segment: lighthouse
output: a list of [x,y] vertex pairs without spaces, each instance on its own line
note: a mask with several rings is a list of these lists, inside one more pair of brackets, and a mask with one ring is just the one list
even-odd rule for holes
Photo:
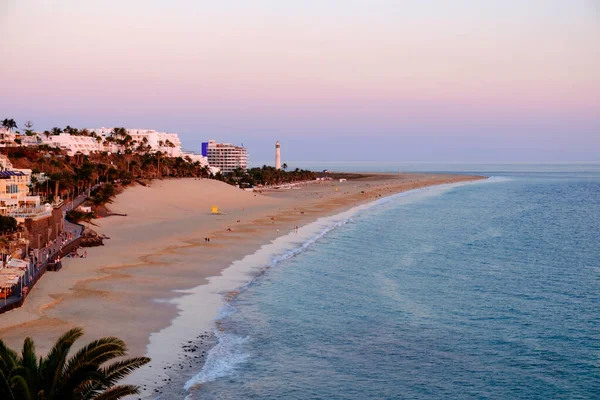
[[281,168],[281,156],[280,143],[278,140],[275,145],[275,168],[278,170],[282,169]]

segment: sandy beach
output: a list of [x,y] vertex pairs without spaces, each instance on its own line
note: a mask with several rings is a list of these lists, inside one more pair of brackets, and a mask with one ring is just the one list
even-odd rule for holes
[[[104,246],[87,249],[88,258],[64,259],[64,268],[59,272],[47,273],[27,299],[23,307],[0,316],[1,323],[0,337],[13,347],[20,347],[25,336],[33,337],[40,351],[44,352],[61,333],[74,326],[82,326],[87,333],[82,342],[102,336],[117,335],[127,342],[133,355],[144,355],[147,351],[151,334],[165,329],[178,314],[177,306],[165,300],[183,296],[179,290],[190,289],[206,283],[210,277],[217,276],[233,262],[253,253],[266,243],[312,221],[391,194],[432,185],[476,180],[482,177],[455,175],[407,174],[377,174],[344,182],[330,181],[306,183],[295,188],[266,190],[261,193],[244,191],[217,181],[188,179],[153,181],[150,186],[136,185],[128,188],[109,205],[111,211],[126,214],[96,220],[93,229],[109,237]],[[210,213],[213,206],[219,207],[220,215]]]

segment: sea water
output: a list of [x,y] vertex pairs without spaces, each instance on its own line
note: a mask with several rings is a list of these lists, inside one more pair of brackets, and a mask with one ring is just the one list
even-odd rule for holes
[[[431,188],[394,196],[344,216],[287,252],[271,255],[272,266],[245,287],[239,296],[225,305],[219,318],[218,343],[186,385],[189,399],[417,399],[460,398],[585,399],[600,398],[600,168],[596,166],[530,166],[479,168],[495,176],[484,182]],[[467,169],[445,167],[437,170],[460,172]]]

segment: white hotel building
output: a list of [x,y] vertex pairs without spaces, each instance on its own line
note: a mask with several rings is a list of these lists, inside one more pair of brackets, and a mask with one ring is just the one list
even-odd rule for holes
[[42,143],[51,147],[58,147],[61,149],[66,151],[68,155],[73,156],[78,153],[88,155],[92,152],[98,152],[105,151],[103,143],[104,138],[99,137],[99,142],[96,137],[82,136],[76,136],[65,133],[62,133],[58,135],[52,135],[48,137],[41,135],[42,139]]
[[[146,138],[150,147],[154,151],[160,151],[167,154],[171,157],[182,157],[181,142],[176,133],[159,132],[154,130],[146,129],[126,129],[128,135],[130,135],[135,142],[140,143]],[[104,138],[112,136],[113,128],[100,128],[96,129],[92,129],[91,131]],[[167,145],[168,142],[173,143],[173,148]]]
[[220,169],[224,173],[232,172],[239,167],[243,170],[247,170],[247,160],[248,162],[247,149],[244,147],[238,146],[228,143],[218,143],[213,140],[209,140],[211,141],[202,143],[202,155],[206,157],[209,165]]
[[[113,128],[101,128],[89,130],[96,133],[97,137],[72,135],[64,133],[47,137],[40,135],[42,143],[54,147],[58,147],[66,151],[68,155],[72,156],[78,153],[88,155],[93,152],[103,152],[101,151],[115,152],[119,151],[119,146],[114,143],[105,143],[106,138],[112,136]],[[181,149],[181,142],[177,134],[173,133],[158,132],[154,130],[131,129],[127,129],[127,133],[132,137],[132,140],[139,144],[146,138],[152,151],[160,151],[172,157],[176,157],[185,156]],[[173,146],[168,145],[169,141]]]

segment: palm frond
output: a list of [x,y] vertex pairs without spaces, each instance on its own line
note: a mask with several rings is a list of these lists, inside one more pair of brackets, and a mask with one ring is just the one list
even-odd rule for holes
[[15,368],[19,361],[19,357],[17,353],[5,345],[4,341],[0,340],[0,372],[3,372],[5,376],[9,376],[13,368]]
[[11,400],[15,400],[14,394],[13,394],[11,385],[7,378],[1,370],[0,371],[0,398],[3,399]]
[[67,380],[61,381],[59,385],[56,386],[51,393],[51,398],[61,399],[72,398],[79,398],[79,396],[72,396],[75,394],[81,392],[82,388],[88,387],[88,385],[92,385],[103,384],[105,380],[104,376],[95,364],[83,364],[78,367],[68,378]]
[[94,400],[117,400],[127,396],[139,394],[139,387],[132,385],[118,385],[120,386],[115,386],[110,389],[105,391],[97,396],[92,399]]
[[127,376],[135,370],[150,362],[150,359],[146,357],[136,357],[116,362],[107,367],[103,368],[102,371],[105,381],[101,384],[88,385],[85,389],[81,391],[83,400],[88,400],[92,399],[104,390],[112,386],[121,379]]
[[[37,357],[34,341],[26,337],[20,354],[7,347],[0,339],[0,400],[9,400],[105,400],[120,399],[130,395],[139,394],[139,387],[132,385],[117,385],[118,381],[149,362],[149,358],[143,357],[120,359],[127,354],[126,343],[115,337],[107,337],[92,341],[77,351],[73,357],[69,357],[69,353],[74,344],[83,334],[82,328],[74,328],[62,335],[57,341],[45,357]],[[109,365],[103,366],[116,358],[120,360]]]
[[103,373],[108,382],[112,384],[125,377],[132,373],[135,370],[140,368],[144,365],[150,362],[150,358],[146,357],[134,357],[136,358],[131,358],[111,364],[111,365],[103,369]]
[[60,384],[60,378],[70,349],[76,340],[83,335],[83,330],[80,328],[73,328],[61,336],[50,351],[41,364],[40,373],[40,377],[44,383],[44,388],[47,392],[52,393],[55,391],[56,386]]
[[23,348],[21,356],[21,362],[23,366],[31,371],[35,371],[37,368],[37,364],[38,360],[35,351],[35,344],[31,338],[27,337],[24,341]]
[[[82,348],[69,360],[64,369],[61,379],[61,386],[66,385],[73,375],[76,375],[78,370],[85,366],[91,365],[95,366],[96,370],[100,372],[100,368],[102,364],[112,359],[126,355],[126,345],[122,340],[112,337],[107,337],[92,342]],[[95,391],[109,387],[111,385],[105,385],[101,379],[91,383],[91,389],[89,388],[80,387],[85,398],[89,396],[88,391],[90,390]]]
[[21,400],[32,400],[28,384],[26,380],[23,376],[17,375],[11,378],[10,383],[11,383],[13,398]]
[[79,350],[69,361],[65,369],[65,374],[83,364],[94,364],[98,366],[112,359],[126,355],[127,348],[125,343],[121,340],[115,337],[106,337],[91,342]]

